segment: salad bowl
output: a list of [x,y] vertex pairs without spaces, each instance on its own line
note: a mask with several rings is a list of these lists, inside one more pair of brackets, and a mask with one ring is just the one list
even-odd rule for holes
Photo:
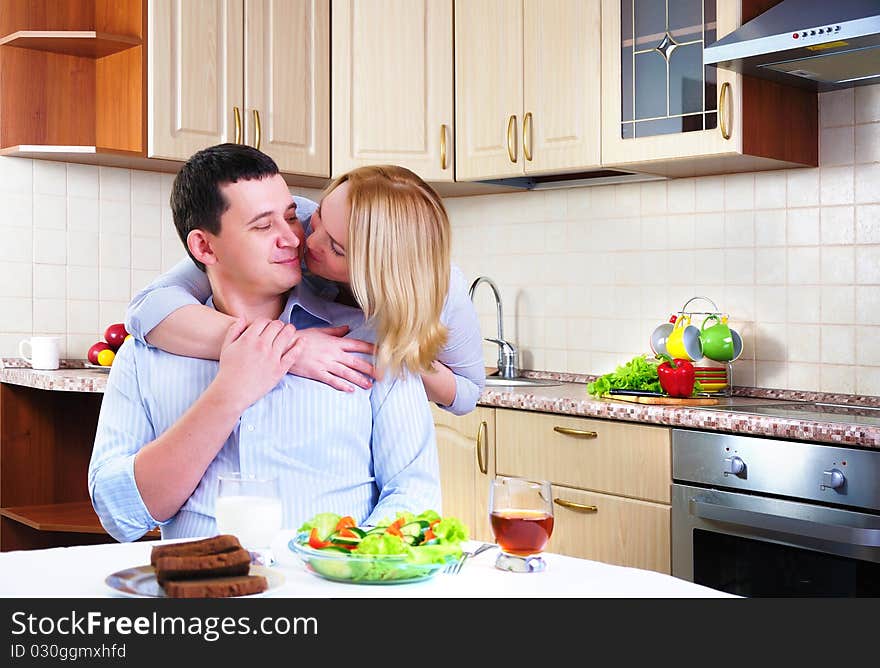
[[423,563],[414,562],[410,556],[405,554],[381,555],[363,555],[309,547],[309,534],[304,532],[299,534],[288,543],[289,549],[300,557],[309,571],[318,576],[330,581],[361,584],[398,584],[418,582],[430,579],[456,559],[452,557],[445,562]]
[[418,582],[432,577],[454,563],[462,555],[461,542],[467,539],[467,528],[455,517],[442,518],[434,510],[427,510],[417,515],[407,512],[398,512],[396,519],[383,519],[374,526],[357,526],[353,517],[329,513],[319,513],[303,524],[296,535],[288,544],[289,549],[300,557],[308,570],[318,576],[332,581],[363,584],[392,584]]

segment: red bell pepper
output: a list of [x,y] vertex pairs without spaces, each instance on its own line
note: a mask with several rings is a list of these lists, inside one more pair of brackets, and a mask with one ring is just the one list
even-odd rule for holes
[[658,378],[661,387],[670,397],[690,397],[693,393],[695,381],[695,370],[693,365],[689,360],[681,359],[673,359],[668,355],[657,355],[666,361],[657,366]]
[[340,519],[337,524],[335,529],[340,537],[346,537],[353,538],[358,535],[350,530],[351,526],[356,528],[357,524],[353,517],[349,516],[345,516]]
[[321,540],[318,534],[317,528],[313,527],[311,530],[309,537],[309,546],[315,549],[321,549],[327,547],[331,545],[331,541],[325,541]]

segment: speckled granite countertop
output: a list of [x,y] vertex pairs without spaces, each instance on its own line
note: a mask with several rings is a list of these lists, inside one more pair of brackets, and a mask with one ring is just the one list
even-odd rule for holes
[[[585,384],[592,376],[546,372],[526,372],[526,375],[560,381],[560,385],[535,387],[486,387],[479,402],[486,406],[680,427],[844,445],[880,448],[880,410],[877,417],[867,418],[836,416],[821,420],[797,417],[796,413],[785,410],[787,405],[797,406],[799,402],[821,401],[833,404],[880,407],[880,398],[752,388],[736,388],[737,396],[721,398],[718,406],[685,407],[638,404],[593,398],[586,393]],[[108,372],[84,368],[82,360],[64,361],[61,369],[54,371],[38,371],[30,369],[21,360],[1,359],[0,382],[46,390],[84,392],[104,392]],[[749,407],[772,405],[778,408],[775,415],[749,414]]]

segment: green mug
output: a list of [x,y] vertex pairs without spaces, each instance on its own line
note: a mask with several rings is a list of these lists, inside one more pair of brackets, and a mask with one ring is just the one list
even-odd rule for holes
[[[735,356],[734,340],[729,327],[726,322],[726,318],[722,319],[716,314],[711,314],[703,322],[700,332],[700,339],[704,356],[709,359],[720,362],[727,362],[733,360]],[[708,327],[706,325],[711,319],[716,323]]]

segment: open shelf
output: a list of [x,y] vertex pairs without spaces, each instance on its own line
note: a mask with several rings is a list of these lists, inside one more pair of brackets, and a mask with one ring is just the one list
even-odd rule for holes
[[[0,508],[0,516],[4,517],[40,531],[45,531],[88,534],[107,534],[89,501],[52,504],[21,506],[5,508]],[[145,534],[149,537],[158,537],[160,533],[157,528]]]
[[94,58],[101,58],[140,45],[142,40],[122,35],[115,35],[93,31],[42,31],[22,30],[0,38],[0,46],[9,46],[81,57]]

